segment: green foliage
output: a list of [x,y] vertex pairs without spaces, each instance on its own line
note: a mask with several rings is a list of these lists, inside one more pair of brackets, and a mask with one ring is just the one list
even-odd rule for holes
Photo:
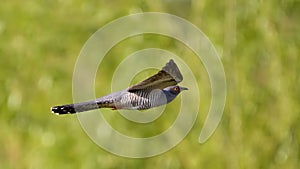
[[[83,168],[196,168],[243,168],[247,169],[260,168],[298,168],[300,164],[300,122],[300,89],[300,51],[300,4],[298,0],[252,1],[227,0],[223,1],[170,0],[90,1],[63,1],[35,0],[23,2],[13,0],[1,2],[0,8],[0,92],[0,168],[12,169],[17,168],[23,169],[48,168],[64,169]],[[208,76],[204,67],[198,67],[202,62],[185,46],[171,38],[152,35],[143,35],[122,41],[108,53],[99,69],[96,81],[97,97],[109,93],[111,78],[116,67],[128,54],[141,49],[152,47],[162,48],[175,53],[183,58],[194,72],[200,88],[201,98],[199,115],[194,127],[185,139],[177,146],[164,154],[150,158],[140,159],[132,159],[119,157],[103,150],[91,141],[81,128],[76,116],[54,116],[49,110],[51,106],[72,102],[72,75],[77,56],[85,42],[94,32],[107,23],[119,17],[134,13],[147,11],[166,12],[185,18],[201,29],[215,45],[222,59],[227,79],[227,101],[222,121],[215,133],[206,143],[201,145],[197,140],[210,105],[210,85]],[[141,137],[154,135],[167,129],[173,122],[177,114],[165,114],[159,119],[148,126],[129,122],[116,113],[105,112],[105,117],[121,132]],[[179,100],[166,107],[175,110]]]

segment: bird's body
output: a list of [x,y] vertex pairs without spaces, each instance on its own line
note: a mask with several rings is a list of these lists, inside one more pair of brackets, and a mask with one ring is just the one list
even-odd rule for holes
[[182,76],[177,66],[171,59],[164,68],[156,74],[141,82],[135,85],[124,90],[113,93],[96,99],[92,101],[78,103],[52,107],[51,109],[53,113],[60,114],[70,114],[101,108],[123,109],[134,110],[142,110],[151,108],[163,105],[168,103],[175,99],[178,94],[183,90],[188,90],[186,88],[175,85],[181,81],[182,81]]

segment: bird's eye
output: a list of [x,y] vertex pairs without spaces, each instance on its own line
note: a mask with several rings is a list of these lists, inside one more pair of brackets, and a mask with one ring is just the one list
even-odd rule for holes
[[178,90],[179,92],[179,88],[180,87],[176,86],[172,89],[177,92]]

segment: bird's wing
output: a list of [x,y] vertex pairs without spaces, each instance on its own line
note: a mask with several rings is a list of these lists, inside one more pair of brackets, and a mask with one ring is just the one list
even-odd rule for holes
[[175,85],[183,80],[182,74],[180,72],[175,62],[171,59],[158,73],[150,77],[143,81],[128,88],[129,93],[130,92],[133,92],[138,90],[147,89],[163,89],[166,87],[170,86]]

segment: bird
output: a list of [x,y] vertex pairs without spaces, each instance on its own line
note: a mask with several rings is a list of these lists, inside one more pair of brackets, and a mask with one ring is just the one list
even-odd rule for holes
[[101,108],[110,108],[113,110],[123,109],[128,110],[144,110],[164,105],[170,102],[176,98],[181,92],[181,91],[188,90],[188,88],[177,85],[179,83],[183,80],[182,74],[173,59],[170,59],[166,64],[159,72],[152,76],[124,90],[112,93],[94,100],[83,102],[58,106],[51,107],[51,112],[58,115],[67,114],[73,114]]

